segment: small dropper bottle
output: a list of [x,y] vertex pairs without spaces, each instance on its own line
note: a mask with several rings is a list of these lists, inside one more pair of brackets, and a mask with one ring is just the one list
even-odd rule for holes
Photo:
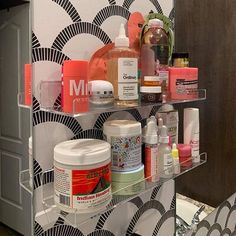
[[159,168],[159,172],[161,177],[164,178],[171,178],[173,175],[173,161],[171,153],[172,152],[170,147],[169,144],[169,137],[167,133],[167,128],[166,126],[162,126],[159,138],[158,154]]
[[175,143],[173,143],[172,148],[172,154],[173,162],[174,170],[174,174],[179,174],[180,172],[180,168],[179,157],[179,153]]
[[156,182],[159,180],[158,171],[158,160],[157,156],[158,148],[158,143],[157,126],[157,122],[155,117],[153,116],[147,120],[147,125],[145,129],[145,155],[145,178],[149,178],[146,180],[152,182]]

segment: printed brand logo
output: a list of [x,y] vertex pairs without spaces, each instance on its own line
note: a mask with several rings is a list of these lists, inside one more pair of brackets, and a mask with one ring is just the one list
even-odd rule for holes
[[88,85],[84,80],[80,80],[79,82],[75,80],[70,80],[70,96],[81,96],[88,95]]
[[123,77],[124,80],[132,80],[130,79],[136,80],[136,76],[129,76],[126,74],[124,74]]

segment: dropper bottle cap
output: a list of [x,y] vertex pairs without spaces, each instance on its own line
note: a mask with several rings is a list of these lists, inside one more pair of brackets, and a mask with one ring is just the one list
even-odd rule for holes
[[145,143],[150,144],[156,144],[158,143],[157,126],[157,122],[155,117],[153,116],[149,118],[148,121],[146,129],[145,142]]
[[158,134],[160,135],[161,131],[161,127],[165,124],[164,123],[162,118],[158,118]]
[[115,38],[115,47],[127,47],[128,49],[129,45],[129,38],[126,36],[124,24],[122,23],[121,23],[119,31],[119,36]]
[[178,159],[179,157],[179,153],[177,147],[175,143],[173,143],[172,146],[172,156],[174,159]]
[[167,127],[163,125],[161,128],[159,140],[160,143],[164,144],[168,144],[169,142],[169,137],[167,133]]

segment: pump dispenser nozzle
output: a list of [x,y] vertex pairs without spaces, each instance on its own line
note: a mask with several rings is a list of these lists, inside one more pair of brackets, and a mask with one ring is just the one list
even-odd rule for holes
[[129,39],[126,35],[125,28],[123,23],[121,23],[119,31],[119,36],[115,38],[115,47],[129,47]]

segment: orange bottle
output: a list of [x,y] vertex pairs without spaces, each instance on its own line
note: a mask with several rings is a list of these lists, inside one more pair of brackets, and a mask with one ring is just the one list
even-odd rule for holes
[[138,56],[137,52],[129,48],[129,39],[130,38],[126,37],[124,26],[125,25],[121,24],[119,36],[115,40],[115,48],[109,51],[107,55],[107,77],[108,81],[112,83],[114,90],[115,104],[123,106],[136,106],[138,103]]

